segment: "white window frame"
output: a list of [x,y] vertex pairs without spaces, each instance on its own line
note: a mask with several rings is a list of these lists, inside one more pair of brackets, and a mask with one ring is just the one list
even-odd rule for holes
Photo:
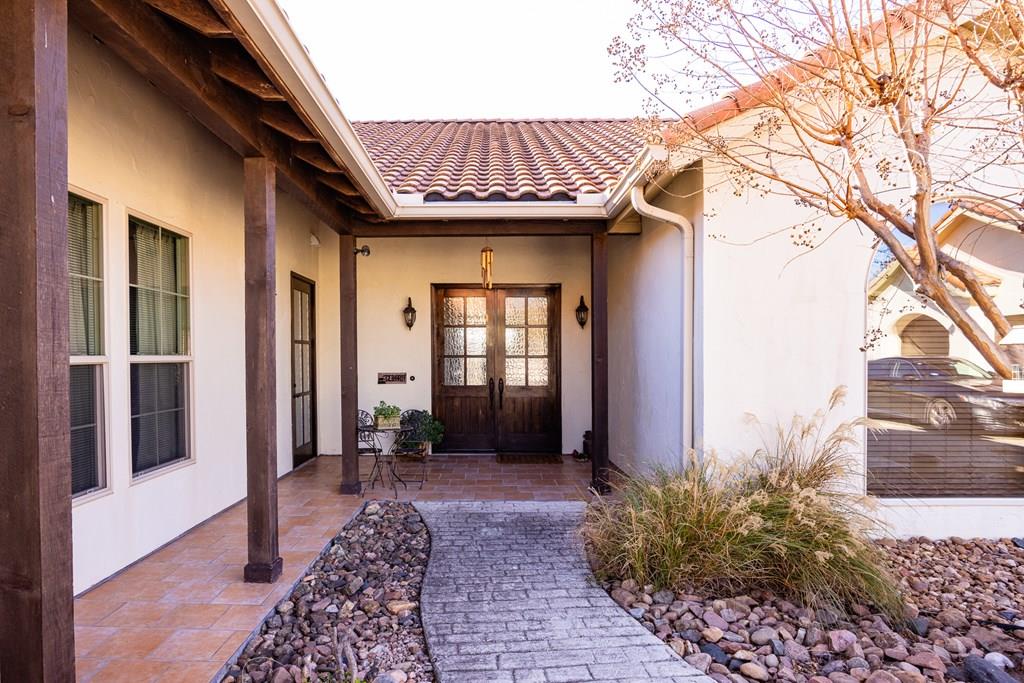
[[[128,356],[127,389],[128,393],[127,440],[129,451],[128,461],[130,485],[140,484],[192,465],[196,462],[195,434],[194,347],[193,337],[195,292],[194,287],[194,259],[195,239],[193,233],[126,206],[124,224],[124,299]],[[131,309],[130,302],[130,226],[132,219],[148,223],[187,239],[188,243],[187,265],[188,271],[188,305],[186,346],[188,353],[184,355],[150,355],[132,354],[130,350]],[[131,451],[133,447],[131,429],[131,366],[136,364],[182,364],[185,368],[186,457],[136,473],[132,469]]]
[[110,261],[109,253],[110,245],[109,234],[110,206],[106,198],[69,183],[67,192],[100,206],[100,233],[101,303],[100,345],[103,350],[102,355],[69,355],[69,366],[85,365],[98,366],[97,408],[101,413],[97,421],[97,463],[100,485],[96,488],[72,495],[72,506],[76,507],[112,493],[110,452],[108,436],[111,432],[109,331],[110,319],[109,315],[111,291],[108,278]]

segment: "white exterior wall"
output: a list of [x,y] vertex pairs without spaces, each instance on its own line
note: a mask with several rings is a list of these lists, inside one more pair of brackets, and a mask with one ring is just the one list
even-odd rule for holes
[[[75,500],[73,508],[74,591],[82,591],[245,496],[244,258],[243,253],[243,175],[241,159],[86,34],[72,27],[69,48],[69,180],[72,190],[100,202],[103,208],[105,393],[107,489]],[[192,459],[133,480],[131,473],[131,438],[129,401],[127,223],[129,213],[153,221],[190,237],[191,395]],[[291,469],[290,424],[289,273],[293,270],[317,281],[320,310],[320,413],[337,416],[339,357],[337,349],[337,239],[293,199],[278,193],[278,365],[280,473]],[[340,441],[336,426],[321,418],[321,447],[329,448]],[[323,243],[319,250],[309,247],[309,232],[316,231]]]
[[[590,243],[588,237],[541,237],[465,238],[448,237],[442,238],[393,238],[359,239],[356,246],[369,245],[370,257],[357,256],[359,406],[369,412],[382,400],[404,409],[431,409],[431,284],[472,284],[480,282],[480,249],[488,243],[494,250],[494,284],[561,284],[561,350],[562,451],[566,453],[582,448],[582,435],[591,425],[591,362],[590,327],[581,330],[574,315],[581,293],[590,305]],[[378,372],[408,372],[408,384],[377,385]],[[410,296],[417,311],[417,321],[412,330],[407,329],[401,312]]]
[[[744,416],[750,412],[771,428],[778,421],[788,423],[794,414],[809,416],[825,406],[833,389],[844,384],[849,392],[845,404],[835,412],[836,421],[865,415],[866,392],[863,344],[865,314],[865,276],[873,252],[867,230],[851,224],[842,228],[812,251],[794,244],[787,227],[807,219],[806,210],[796,206],[792,198],[778,195],[736,197],[710,164],[705,163],[705,185],[720,188],[705,195],[705,234],[702,253],[703,267],[704,443],[724,457],[751,452],[761,444],[759,434]],[[823,236],[837,226],[824,223]]]
[[[684,397],[682,332],[684,281],[684,237],[675,226],[644,218],[640,234],[611,234],[609,250],[609,384],[613,391],[609,409],[609,457],[614,464],[628,472],[644,472],[656,467],[674,468],[683,464],[687,446],[682,433],[683,411],[692,409]],[[702,224],[699,169],[679,175],[666,189],[666,194],[654,202],[661,207],[680,214],[693,223],[698,233]]]

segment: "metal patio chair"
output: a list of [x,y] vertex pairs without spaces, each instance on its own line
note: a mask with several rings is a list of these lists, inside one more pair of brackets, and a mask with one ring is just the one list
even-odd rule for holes
[[419,462],[421,466],[420,480],[410,480],[411,483],[418,483],[421,490],[427,478],[427,462],[429,455],[425,432],[427,423],[431,418],[429,411],[411,409],[403,412],[400,418],[403,431],[403,440],[395,443],[395,455],[404,460]]

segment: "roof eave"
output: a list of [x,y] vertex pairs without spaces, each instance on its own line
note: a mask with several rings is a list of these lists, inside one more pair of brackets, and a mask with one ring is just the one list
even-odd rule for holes
[[542,218],[563,219],[602,219],[607,218],[604,204],[588,205],[574,202],[546,201],[447,201],[443,202],[426,202],[416,205],[401,205],[397,207],[393,219],[435,219],[439,220],[462,219],[538,219]]
[[224,0],[255,45],[271,65],[316,126],[338,161],[347,169],[371,206],[385,219],[395,216],[397,205],[388,186],[314,64],[308,52],[295,33],[286,15],[276,3],[263,0]]

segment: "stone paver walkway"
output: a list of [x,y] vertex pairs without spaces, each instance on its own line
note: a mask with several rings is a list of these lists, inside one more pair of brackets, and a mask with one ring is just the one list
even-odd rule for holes
[[576,532],[585,506],[579,502],[415,502],[431,533],[431,554],[421,596],[421,615],[439,683],[513,683],[593,681],[712,683],[614,603],[600,586],[594,584]]
[[[342,458],[319,456],[279,481],[280,544],[285,572],[276,584],[245,584],[241,571],[246,561],[246,507],[239,503],[75,599],[75,635],[77,679],[79,683],[204,683],[212,678],[236,652],[349,517],[365,500],[391,497],[391,488],[380,486],[367,492],[365,498],[338,494]],[[435,455],[430,459],[428,481],[421,490],[415,485],[399,490],[401,499],[558,500],[583,498],[591,473],[590,464],[567,460],[560,464],[500,464],[491,456],[462,455],[454,456]],[[368,478],[373,458],[361,458],[362,479]],[[419,464],[403,463],[412,478],[419,476]]]

